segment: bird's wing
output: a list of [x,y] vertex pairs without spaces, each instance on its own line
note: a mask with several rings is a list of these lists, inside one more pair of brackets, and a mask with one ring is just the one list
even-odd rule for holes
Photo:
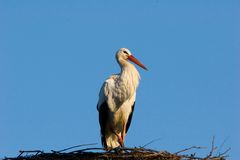
[[131,123],[134,110],[135,105],[135,101],[132,106],[132,109],[130,114],[128,118],[128,120],[126,126],[126,134],[129,128]]
[[113,75],[109,77],[103,84],[99,93],[99,98],[97,108],[99,111],[99,107],[101,106],[101,104],[108,100],[108,97],[111,97],[112,93],[112,90],[115,86],[115,81],[118,76],[119,75]]
[[99,108],[103,102],[104,103],[106,100],[108,104],[108,108],[109,106],[111,111],[112,111],[116,108],[115,107],[114,97],[116,97],[115,92],[114,94],[115,88],[117,86],[115,86],[117,79],[118,77],[119,79],[119,75],[115,74],[113,75],[111,75],[104,83],[101,88],[99,95],[99,99],[97,107],[98,111],[99,109]]
[[116,77],[112,76],[110,78],[105,81],[101,88],[99,95],[99,100],[97,105],[97,109],[99,112],[99,122],[101,130],[101,138],[102,144],[106,149],[107,145],[106,142],[105,133],[108,121],[109,121],[109,117],[110,109],[109,105],[107,101],[108,98],[111,94],[111,88],[114,83],[114,78]]
[[97,110],[99,111],[101,105],[105,102],[106,102],[107,98],[107,96],[105,92],[106,85],[107,85],[105,81],[104,84],[103,84],[99,93],[99,98],[97,106]]
[[105,148],[107,147],[105,135],[105,132],[108,120],[109,116],[108,118],[109,112],[108,114],[109,110],[109,107],[107,103],[107,99],[108,93],[107,94],[106,89],[107,87],[108,89],[107,84],[108,86],[107,81],[105,81],[101,88],[99,95],[99,101],[98,99],[97,109],[99,113],[99,120],[101,136],[101,140],[102,144],[104,147]]
[[109,115],[108,117],[109,113],[109,108],[107,102],[105,102],[107,101],[103,102],[100,106],[98,110],[99,112],[99,122],[101,130],[101,139],[102,145],[105,147],[103,148],[107,148],[106,140],[105,135],[106,126],[108,121]]

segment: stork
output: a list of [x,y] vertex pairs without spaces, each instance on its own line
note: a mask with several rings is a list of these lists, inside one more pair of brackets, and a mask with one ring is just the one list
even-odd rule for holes
[[139,84],[140,77],[139,73],[133,64],[128,61],[131,61],[138,65],[142,68],[146,70],[148,69],[145,66],[133,56],[129,50],[125,48],[122,48],[117,51],[116,55],[116,59],[122,71],[118,74],[111,75],[104,83],[101,88],[99,95],[99,100],[97,105],[97,109],[99,113],[99,121],[101,133],[101,140],[103,147],[107,150],[109,150],[120,147],[124,147],[124,140],[127,132],[131,123],[132,118],[135,104],[136,94],[136,90]]

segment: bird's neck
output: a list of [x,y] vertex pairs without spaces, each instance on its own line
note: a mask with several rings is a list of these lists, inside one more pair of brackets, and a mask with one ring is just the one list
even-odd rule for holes
[[131,92],[135,92],[138,86],[140,78],[139,72],[137,70],[134,65],[127,61],[125,61],[123,65],[121,67],[121,71],[119,79],[121,83],[125,85],[126,88],[127,86],[127,91],[128,89],[131,93],[128,94],[134,94]]
[[114,110],[119,108],[125,101],[129,100],[135,96],[136,96],[136,90],[138,86],[139,82],[140,76],[138,72],[134,66],[130,63],[126,61],[122,62],[120,62],[118,61],[121,68],[121,72],[115,77],[114,82],[114,90],[112,97],[114,101],[115,105],[115,109],[112,110]]

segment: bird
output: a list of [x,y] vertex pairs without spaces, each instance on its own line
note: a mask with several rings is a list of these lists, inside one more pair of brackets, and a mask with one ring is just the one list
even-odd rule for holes
[[102,145],[104,149],[109,150],[119,148],[124,148],[124,142],[126,134],[130,126],[134,110],[136,95],[136,91],[139,84],[140,77],[139,73],[135,67],[130,61],[136,64],[145,70],[148,70],[138,59],[133,56],[129,49],[125,48],[120,48],[116,53],[115,57],[121,69],[120,73],[111,75],[110,77],[106,79],[101,88],[99,94],[99,99],[97,104],[97,108],[99,115],[99,119],[101,138]]

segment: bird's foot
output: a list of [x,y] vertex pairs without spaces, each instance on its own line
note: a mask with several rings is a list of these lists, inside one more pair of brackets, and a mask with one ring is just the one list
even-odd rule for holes
[[125,148],[120,146],[115,148],[114,147],[113,151],[118,154],[123,154],[124,152],[123,148],[124,149]]
[[124,147],[124,141],[122,137],[118,135],[117,134],[118,140],[118,141],[121,147]]

